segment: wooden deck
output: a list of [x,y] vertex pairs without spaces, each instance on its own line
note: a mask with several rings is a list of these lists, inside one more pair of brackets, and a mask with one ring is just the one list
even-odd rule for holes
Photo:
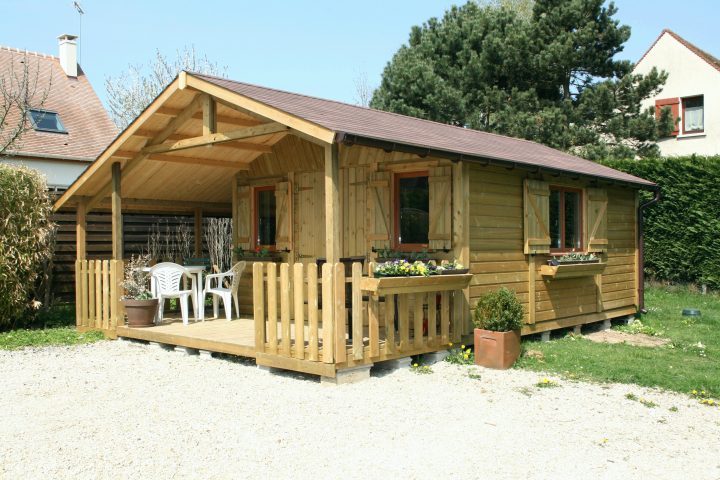
[[174,345],[241,356],[255,358],[256,354],[254,335],[254,321],[250,318],[242,318],[229,321],[222,319],[209,319],[202,322],[195,322],[191,319],[189,325],[184,325],[180,319],[168,319],[164,324],[156,326],[143,328],[134,328],[126,326],[117,326],[117,336]]

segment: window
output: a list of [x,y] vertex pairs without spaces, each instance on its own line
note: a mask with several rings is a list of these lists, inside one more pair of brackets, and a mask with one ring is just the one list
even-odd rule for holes
[[581,190],[568,188],[551,186],[549,203],[550,213],[550,236],[551,242],[550,246],[551,250],[560,251],[568,251],[577,250],[582,248],[582,194]]
[[684,134],[693,133],[700,133],[704,131],[704,98],[701,94],[700,96],[682,98],[682,125]]
[[255,243],[256,247],[261,247],[274,248],[276,241],[276,207],[275,186],[255,187]]
[[61,133],[67,133],[61,121],[58,113],[42,110],[31,109],[29,112],[30,118],[34,129],[38,131]]
[[395,176],[395,224],[396,248],[408,250],[423,248],[427,248],[429,234],[429,184],[427,172],[401,173]]

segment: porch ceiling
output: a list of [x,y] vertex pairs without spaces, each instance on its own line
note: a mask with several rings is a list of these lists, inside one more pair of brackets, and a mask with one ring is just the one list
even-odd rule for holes
[[112,164],[120,161],[122,173],[121,190],[124,210],[153,210],[154,200],[158,211],[176,210],[180,211],[193,209],[193,204],[214,206],[229,211],[232,199],[232,181],[237,172],[249,169],[252,162],[261,155],[272,153],[275,145],[289,133],[287,127],[241,109],[221,100],[214,101],[216,126],[212,131],[205,128],[207,120],[203,104],[210,96],[191,88],[173,88],[172,84],[136,121],[121,134],[56,203],[55,208],[75,205],[81,200],[89,203],[92,208],[106,209],[110,206],[110,185]]

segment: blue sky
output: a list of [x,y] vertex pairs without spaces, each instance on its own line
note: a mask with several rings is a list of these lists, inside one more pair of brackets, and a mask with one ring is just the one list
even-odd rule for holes
[[[229,78],[349,102],[355,99],[354,80],[363,72],[371,85],[378,85],[383,67],[402,43],[406,42],[410,28],[433,16],[440,16],[454,2],[442,0],[369,0],[346,2],[320,0],[306,1],[230,1],[206,0],[201,2],[130,0],[117,1],[83,0],[81,63],[99,95],[105,100],[104,80],[125,70],[129,64],[148,63],[156,48],[169,56],[185,45],[194,45],[197,51],[226,67]],[[717,20],[720,16],[720,2],[708,0],[684,0],[680,6],[676,0],[617,0],[619,21],[632,27],[632,36],[620,57],[637,61],[663,28],[670,28],[702,49],[720,57],[720,36],[717,32]],[[57,36],[62,33],[80,33],[79,20],[70,0],[0,0],[3,17],[0,45],[15,47],[57,55]]]

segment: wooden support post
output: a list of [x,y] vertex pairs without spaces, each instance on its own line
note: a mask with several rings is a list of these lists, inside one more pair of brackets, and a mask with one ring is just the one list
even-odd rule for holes
[[76,260],[83,260],[87,258],[86,249],[86,228],[87,224],[86,220],[87,208],[87,202],[83,199],[78,203],[76,215]]
[[536,266],[534,254],[528,254],[528,311],[527,324],[535,324],[536,308],[536,298],[535,300],[536,292]]
[[111,194],[112,216],[112,258],[115,260],[123,260],[123,226],[122,221],[121,188],[121,166],[119,162],[112,163],[112,179],[111,183],[112,187]]
[[[454,164],[452,173],[453,235],[452,239],[453,253],[456,259],[466,267],[470,268],[470,181],[469,166],[467,162],[458,161]],[[471,333],[472,329],[470,319],[470,286],[453,295],[453,316],[458,320],[453,322],[453,325],[458,325],[461,331],[453,332],[453,337],[458,340],[462,334]]]
[[338,189],[339,175],[338,148],[336,144],[330,144],[325,146],[324,153],[325,179],[325,225],[326,247],[326,259],[328,263],[335,263],[339,261],[340,253],[340,233],[339,210],[339,193]]
[[196,208],[194,212],[194,254],[197,258],[202,256],[202,231],[203,221],[202,208]]
[[202,108],[203,130],[203,136],[205,136],[217,133],[217,126],[216,103],[210,95],[204,94],[202,98]]

